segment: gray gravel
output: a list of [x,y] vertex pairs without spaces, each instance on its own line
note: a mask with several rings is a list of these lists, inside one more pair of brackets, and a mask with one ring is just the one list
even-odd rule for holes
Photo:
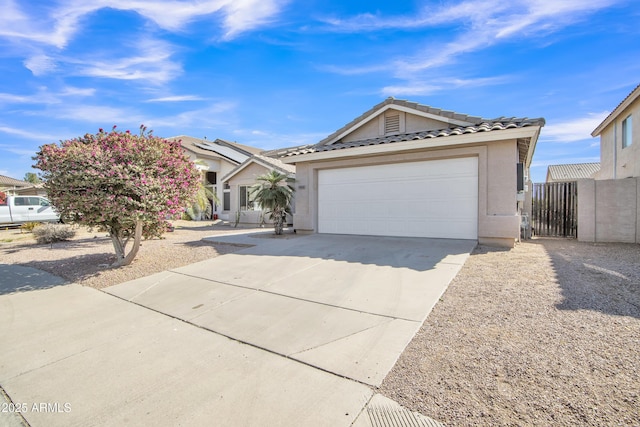
[[510,251],[478,246],[378,391],[409,408],[452,426],[491,425],[518,426],[522,425],[589,426],[640,425],[640,245],[592,244],[560,239],[537,239],[519,245]]
[[[476,249],[378,391],[407,407],[451,426],[500,425],[594,425],[640,425],[640,245],[590,244],[567,240],[539,239],[521,244],[510,251],[484,247]],[[202,237],[238,232],[226,226],[213,226],[209,223],[179,222],[175,232],[166,234],[166,239],[145,241],[133,265],[117,269],[105,267],[114,259],[110,240],[102,234],[81,230],[73,241],[51,245],[37,245],[30,235],[14,230],[0,232],[0,263],[21,265],[38,268],[84,285],[100,288],[241,249],[237,246],[201,241]]]
[[186,221],[174,221],[175,231],[164,234],[162,239],[143,240],[139,253],[131,265],[119,268],[108,267],[116,258],[110,238],[103,232],[95,232],[82,228],[78,229],[76,237],[69,241],[50,244],[37,244],[30,233],[22,233],[18,230],[4,230],[0,232],[0,263],[9,264],[17,264],[43,270],[64,278],[68,281],[100,289],[166,270],[179,267],[242,249],[241,245],[215,243],[202,239],[203,237],[236,233],[241,230],[224,225],[214,225],[209,221],[196,222]]

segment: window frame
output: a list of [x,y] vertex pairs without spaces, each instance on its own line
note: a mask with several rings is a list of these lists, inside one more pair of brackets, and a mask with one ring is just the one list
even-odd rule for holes
[[632,145],[632,128],[633,130],[632,121],[632,116],[630,113],[622,122],[622,149],[626,148]]
[[[239,205],[239,211],[243,212],[262,211],[261,207],[255,202],[255,194],[251,194],[252,185],[239,185],[238,187],[239,195],[238,199]],[[242,205],[244,200],[244,206]]]

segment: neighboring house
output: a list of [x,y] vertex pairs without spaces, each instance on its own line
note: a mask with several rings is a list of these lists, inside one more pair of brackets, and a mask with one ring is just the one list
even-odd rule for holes
[[548,165],[546,180],[547,183],[554,182],[563,182],[576,181],[579,179],[593,178],[596,173],[600,170],[600,163],[594,163],[567,164],[557,165]]
[[47,197],[47,192],[44,187],[44,183],[33,184],[29,183],[28,182],[29,186],[25,187],[15,190],[15,195],[30,195]]
[[600,146],[601,168],[595,179],[618,179],[630,177],[640,177],[640,84],[605,118],[605,120],[590,134],[594,137],[600,136]]
[[472,239],[484,244],[511,246],[519,239],[523,194],[519,191],[517,164],[522,162],[524,175],[528,176],[529,167],[544,119],[508,118],[485,119],[438,109],[416,103],[388,98],[315,145],[280,150],[278,154],[283,162],[296,165],[296,211],[294,215],[294,228],[301,232]]
[[0,174],[0,190],[10,195],[17,194],[17,191],[24,188],[33,186],[33,184],[6,176]]
[[640,243],[640,85],[638,85],[605,119],[592,133],[593,137],[600,136],[600,145],[601,169],[592,179],[579,180],[577,188],[578,196],[578,239],[582,241],[595,242],[613,242]]
[[223,202],[224,196],[222,177],[228,174],[235,168],[247,160],[253,155],[258,153],[262,150],[255,148],[240,144],[219,139],[212,141],[182,135],[174,137],[166,138],[170,140],[181,140],[183,149],[190,159],[197,163],[197,167],[202,171],[204,184],[216,195],[220,201],[219,205],[212,201],[212,213],[223,219],[229,219],[230,206],[226,206]]
[[[284,163],[278,159],[259,154],[255,154],[234,169],[221,180],[224,182],[224,201],[225,209],[229,211],[229,219],[232,223],[236,221],[247,224],[256,224],[271,223],[266,213],[262,211],[261,207],[253,202],[254,196],[251,191],[251,187],[257,183],[256,178],[263,175],[271,170],[275,170],[287,175],[292,186],[295,179],[295,166]],[[292,219],[290,216],[287,222],[291,223]]]

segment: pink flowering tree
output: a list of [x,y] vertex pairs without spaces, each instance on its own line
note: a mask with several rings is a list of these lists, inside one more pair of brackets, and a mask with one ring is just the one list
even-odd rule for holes
[[[115,267],[131,264],[139,249],[141,238],[159,237],[167,228],[167,219],[183,211],[186,206],[192,203],[200,181],[200,172],[183,152],[179,141],[168,141],[153,135],[141,126],[139,135],[116,131],[115,125],[111,132],[101,130],[96,134],[87,134],[82,137],[42,146],[34,159],[38,162],[34,167],[41,170],[49,197],[63,221],[94,227],[102,227],[110,234],[116,254],[116,261],[111,265]],[[131,240],[132,244],[128,253],[126,248]]]

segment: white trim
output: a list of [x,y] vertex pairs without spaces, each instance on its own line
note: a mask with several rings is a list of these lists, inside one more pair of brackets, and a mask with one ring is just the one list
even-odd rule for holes
[[286,172],[286,175],[289,177],[295,173],[285,171],[277,166],[261,160],[261,159],[253,157],[244,162],[226,175],[226,176],[222,178],[222,183],[227,181],[244,169],[252,163],[260,164],[259,165],[268,169],[277,169]]
[[530,126],[522,128],[490,131],[485,131],[468,134],[438,137],[419,140],[412,140],[392,143],[350,148],[338,150],[323,151],[286,157],[279,159],[285,163],[292,164],[308,161],[323,160],[354,157],[358,157],[366,155],[379,154],[442,147],[482,143],[528,137],[532,138],[531,145],[535,146],[535,141],[540,131],[540,126]]
[[430,113],[395,104],[387,104],[375,113],[353,125],[323,144],[324,145],[331,145],[343,138],[345,136],[353,132],[367,123],[385,113],[387,110],[391,109],[420,116],[445,123],[460,126],[470,126],[475,123],[445,117],[435,114]]

